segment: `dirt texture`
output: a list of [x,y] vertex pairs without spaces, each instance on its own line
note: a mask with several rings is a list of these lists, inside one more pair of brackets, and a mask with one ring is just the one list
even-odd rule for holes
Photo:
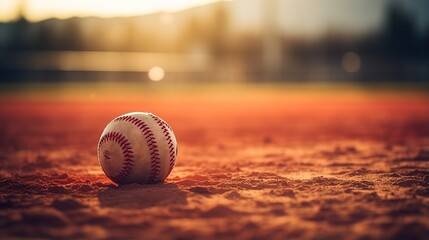
[[[3,97],[0,102],[0,168],[0,238],[90,238],[206,239],[429,239],[429,97],[393,94],[384,96],[359,92],[332,97],[295,94],[303,97],[291,97],[280,92],[273,95],[255,92],[251,94],[241,93],[231,94],[224,98],[217,95],[148,96],[122,100],[95,97],[39,99]],[[165,184],[116,186],[106,177],[99,166],[96,153],[97,142],[104,128],[113,118],[130,111],[150,111],[165,119],[172,126],[178,140],[179,152],[177,163]]]

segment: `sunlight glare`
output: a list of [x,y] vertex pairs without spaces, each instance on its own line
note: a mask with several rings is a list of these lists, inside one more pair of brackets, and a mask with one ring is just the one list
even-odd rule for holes
[[62,1],[52,0],[25,0],[27,1],[0,0],[0,3],[7,3],[9,4],[7,8],[0,8],[0,19],[4,21],[16,19],[17,12],[11,10],[15,8],[24,10],[23,12],[26,18],[31,21],[39,21],[50,18],[55,18],[64,19],[74,17],[87,17],[91,16],[108,18],[113,17],[119,17],[136,16],[158,12],[173,12],[217,1],[215,0],[183,0],[179,1],[175,0],[147,0],[143,1],[137,0],[124,0],[120,1],[114,0],[93,0],[89,1],[85,0],[66,0]]

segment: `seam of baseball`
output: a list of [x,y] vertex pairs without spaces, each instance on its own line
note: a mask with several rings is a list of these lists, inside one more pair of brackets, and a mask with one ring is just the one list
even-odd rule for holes
[[138,127],[145,138],[146,141],[148,146],[150,158],[150,162],[151,168],[149,177],[148,182],[155,183],[159,176],[161,169],[161,163],[160,156],[157,143],[153,132],[148,125],[144,121],[132,116],[122,116],[115,119],[114,118],[114,122],[120,121],[124,121],[129,122],[133,124]]
[[152,114],[149,114],[154,120],[161,128],[163,132],[166,141],[168,145],[169,153],[169,168],[167,176],[170,174],[175,164],[176,154],[174,153],[176,153],[173,142],[171,136],[170,131],[169,133],[168,129],[172,131],[170,126],[164,121],[158,117]]
[[111,176],[112,175],[106,173],[107,176],[115,182],[120,183],[126,177],[131,173],[132,168],[134,165],[134,153],[130,143],[129,143],[127,138],[125,136],[118,132],[109,132],[105,134],[104,134],[99,143],[99,148],[100,150],[101,145],[108,141],[113,141],[117,143],[118,143],[122,150],[123,158],[123,162],[122,167],[118,174]]

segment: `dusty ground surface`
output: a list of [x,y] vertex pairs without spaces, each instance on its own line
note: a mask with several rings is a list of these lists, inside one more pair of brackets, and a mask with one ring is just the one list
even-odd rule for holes
[[[0,103],[0,168],[0,238],[14,238],[33,237],[78,238],[218,239],[222,238],[245,239],[429,239],[429,98],[423,94],[387,94],[357,90],[326,93],[260,90],[248,90],[189,94],[181,89],[178,94],[165,93],[131,97],[94,93],[72,96],[62,93],[31,98],[26,94],[2,96]],[[99,137],[106,124],[115,117],[130,111],[150,111],[162,117],[173,127],[179,142],[179,159],[174,169],[164,184],[116,186],[106,178],[98,164],[96,146]]]

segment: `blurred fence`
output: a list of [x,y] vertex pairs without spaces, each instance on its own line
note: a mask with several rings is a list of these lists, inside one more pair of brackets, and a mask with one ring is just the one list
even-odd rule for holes
[[286,54],[280,64],[280,68],[275,71],[268,71],[262,63],[263,59],[260,55],[232,54],[226,54],[219,56],[197,53],[156,53],[122,52],[68,51],[2,51],[0,61],[0,82],[53,81],[148,81],[147,73],[154,67],[161,67],[165,72],[165,81],[184,81],[201,82],[212,81],[229,82],[252,81],[371,81],[403,81],[404,79],[412,81],[427,81],[429,77],[429,60],[405,61],[389,60],[383,57],[371,56],[359,57],[359,64],[356,72],[349,72],[341,56],[333,57],[296,57],[288,59]]

